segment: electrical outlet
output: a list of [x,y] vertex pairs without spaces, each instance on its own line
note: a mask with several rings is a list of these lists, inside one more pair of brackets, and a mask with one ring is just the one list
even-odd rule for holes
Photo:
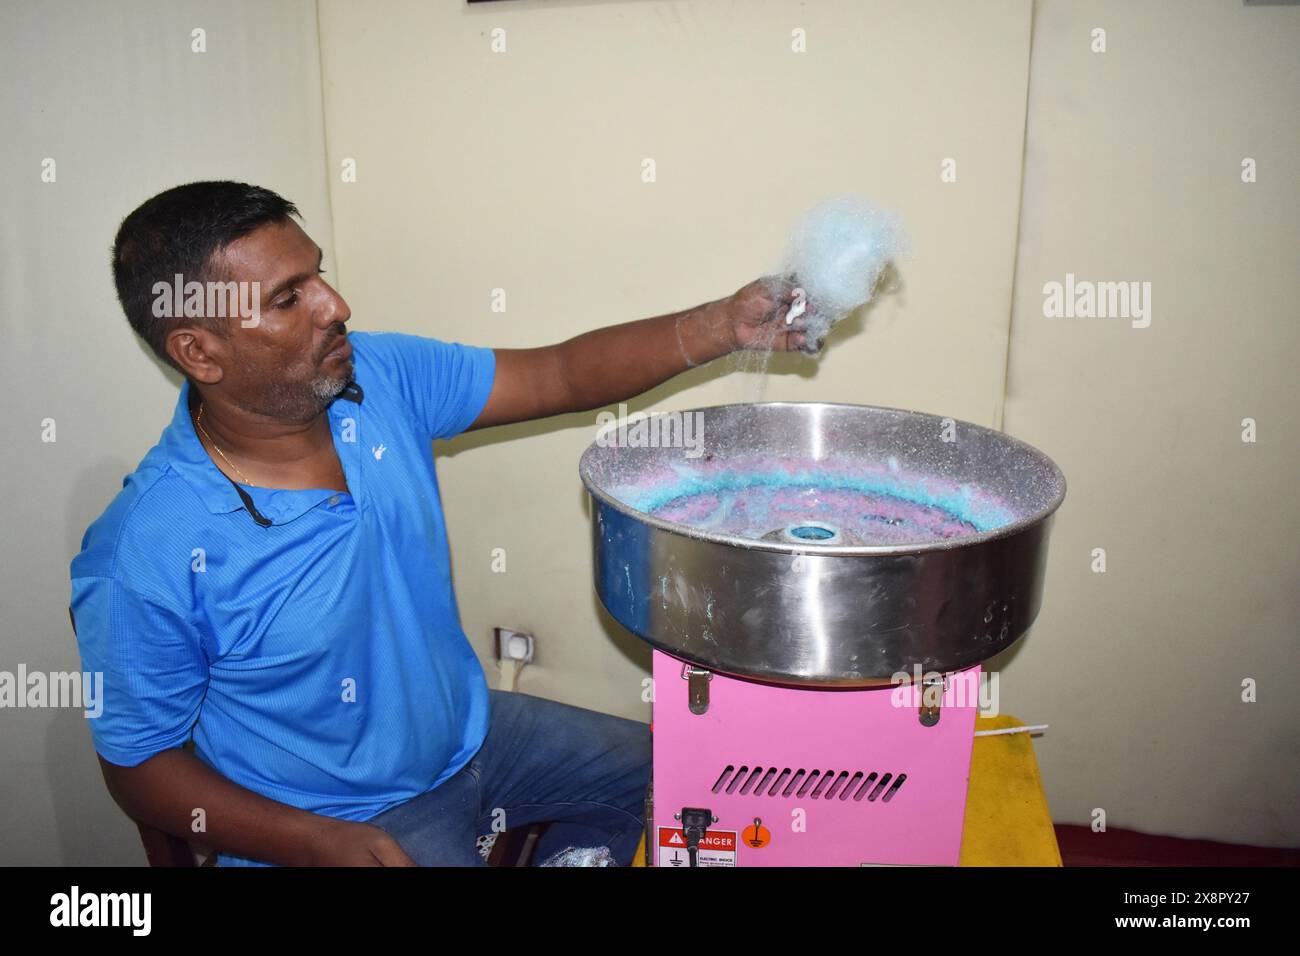
[[523,663],[530,663],[534,660],[535,646],[534,635],[506,628],[498,627],[494,629],[496,653],[499,660],[513,660]]

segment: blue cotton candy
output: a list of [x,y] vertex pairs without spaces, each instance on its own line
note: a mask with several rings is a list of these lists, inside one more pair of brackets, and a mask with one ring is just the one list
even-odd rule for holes
[[833,325],[871,299],[887,265],[905,250],[906,236],[898,219],[861,198],[846,195],[822,201],[805,213],[792,234],[780,271],[808,293],[808,307],[805,314],[809,351],[815,351]]

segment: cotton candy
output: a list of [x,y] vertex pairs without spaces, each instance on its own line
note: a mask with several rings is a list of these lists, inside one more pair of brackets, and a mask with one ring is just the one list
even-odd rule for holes
[[871,299],[886,267],[905,250],[906,237],[898,218],[857,197],[845,196],[822,201],[805,213],[793,230],[780,272],[806,292],[808,301],[806,313],[808,351],[816,352],[832,326]]

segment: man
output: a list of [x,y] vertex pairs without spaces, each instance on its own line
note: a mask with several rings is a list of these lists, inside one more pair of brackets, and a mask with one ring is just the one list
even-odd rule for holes
[[219,850],[222,864],[351,865],[476,865],[475,836],[496,827],[555,820],[536,858],[572,845],[608,846],[618,863],[630,862],[641,826],[650,745],[645,725],[519,694],[490,692],[459,622],[431,443],[473,429],[599,407],[634,396],[688,368],[763,341],[781,350],[805,347],[801,322],[784,323],[790,283],[758,279],[734,295],[687,311],[592,331],[553,347],[494,350],[393,333],[347,333],[348,305],[322,276],[322,252],[294,220],[296,206],[269,190],[232,182],[200,182],[173,188],[147,201],[122,222],[112,255],[116,289],[130,324],[158,356],[186,376],[172,422],[86,536],[72,567],[72,612],[85,670],[104,672],[105,706],[91,730],[109,791],[129,817]]

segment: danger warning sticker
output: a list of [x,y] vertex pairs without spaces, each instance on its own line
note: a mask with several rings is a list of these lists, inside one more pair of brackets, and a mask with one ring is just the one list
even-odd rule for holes
[[[734,867],[736,863],[737,831],[707,830],[701,840],[697,852],[697,867]],[[658,867],[690,867],[689,856],[683,830],[679,828],[658,827]]]

